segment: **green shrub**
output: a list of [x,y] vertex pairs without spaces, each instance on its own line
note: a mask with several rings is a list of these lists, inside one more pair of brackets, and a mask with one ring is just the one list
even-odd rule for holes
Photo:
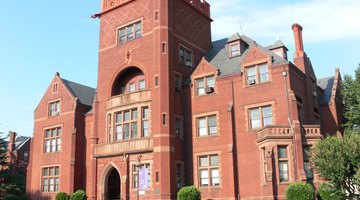
[[18,200],[18,197],[16,195],[12,194],[9,194],[5,196],[4,200]]
[[194,186],[187,186],[180,189],[177,195],[177,199],[180,200],[201,200],[201,194],[199,190]]
[[321,184],[320,184],[317,190],[317,193],[321,200],[340,200],[341,198],[342,197],[338,194],[337,193],[335,189],[331,184],[327,183],[323,183]]
[[86,192],[82,190],[78,190],[70,196],[70,200],[86,200],[87,198]]
[[55,199],[58,200],[69,200],[69,195],[67,193],[63,192],[59,192],[59,194],[58,192]]
[[302,182],[294,182],[289,185],[286,191],[286,199],[289,200],[314,200],[315,198],[315,193],[313,188],[310,184]]
[[29,198],[24,194],[22,195],[17,199],[20,200],[29,200]]

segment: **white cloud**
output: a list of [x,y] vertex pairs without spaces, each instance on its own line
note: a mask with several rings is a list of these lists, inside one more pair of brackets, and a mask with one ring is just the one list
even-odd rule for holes
[[[268,37],[274,39],[278,36],[287,43],[293,41],[291,27],[292,23],[298,23],[302,25],[304,29],[303,33],[305,42],[316,42],[333,40],[347,38],[360,38],[360,28],[359,24],[360,16],[360,1],[356,0],[313,0],[275,6],[259,4],[259,1],[222,0],[210,0],[212,12],[212,17],[214,20],[212,27],[212,32],[214,39],[218,38],[231,36],[236,31],[240,31],[240,23],[244,34],[253,37]],[[257,7],[254,2],[257,2]]]

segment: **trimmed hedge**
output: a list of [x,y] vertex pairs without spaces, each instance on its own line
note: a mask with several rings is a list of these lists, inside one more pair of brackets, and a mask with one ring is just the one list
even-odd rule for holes
[[18,197],[16,195],[12,194],[9,194],[5,196],[4,200],[18,200]]
[[55,199],[58,200],[69,200],[70,198],[70,197],[67,193],[63,192],[59,192],[59,194],[58,192]]
[[289,185],[286,191],[286,199],[289,200],[314,200],[315,198],[315,192],[313,188],[310,184],[302,182],[294,182]]
[[333,188],[331,184],[327,183],[321,183],[318,188],[317,191],[317,193],[321,200],[340,200],[341,198],[336,192],[334,188]]
[[201,200],[201,194],[199,190],[194,186],[187,186],[180,189],[177,195],[177,199],[180,200]]
[[82,190],[78,190],[70,196],[70,200],[86,200],[87,198],[86,192]]

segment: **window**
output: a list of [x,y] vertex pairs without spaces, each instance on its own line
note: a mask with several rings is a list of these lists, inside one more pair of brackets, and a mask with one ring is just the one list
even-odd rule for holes
[[175,73],[174,76],[174,83],[175,91],[180,91],[181,89],[182,84],[181,83],[181,75],[177,73]]
[[136,91],[135,83],[129,83],[129,93],[132,93]]
[[138,90],[140,91],[145,90],[145,86],[146,88],[145,84],[145,80],[141,80],[139,81]]
[[234,57],[240,55],[240,48],[239,43],[233,43],[235,44],[231,44],[230,47],[230,57]]
[[141,164],[137,166],[138,165],[133,165],[132,168],[133,174],[132,172],[133,178],[132,176],[133,184],[133,189],[139,188],[139,178],[138,173],[141,168],[146,168],[148,171],[148,184],[149,188],[148,186],[149,189],[151,185],[150,166],[150,164],[148,163],[144,164]]
[[59,167],[47,167],[42,169],[42,191],[45,192],[58,192],[59,190]]
[[45,144],[44,151],[45,153],[54,152],[59,152],[61,149],[61,133],[62,131],[60,127],[56,127],[58,128],[54,128],[45,130]]
[[28,152],[24,152],[24,161],[28,161],[29,159],[29,153]]
[[[108,114],[108,142],[116,141],[120,141],[134,139],[141,137],[149,137],[149,111],[148,107],[138,107],[140,108],[135,108],[114,113],[113,120],[111,122],[111,116],[112,114]],[[114,130],[112,130],[112,125],[113,127]]]
[[310,153],[310,147],[308,146],[304,146],[303,149],[303,155],[304,165],[304,169],[307,181],[312,181],[313,179],[313,173],[309,159]]
[[287,150],[287,146],[279,146],[278,149],[278,158],[279,174],[279,178],[280,182],[287,182],[289,181],[288,158]]
[[176,138],[180,138],[179,139],[183,138],[183,120],[181,118],[177,117],[175,121],[175,130]]
[[54,116],[59,115],[60,109],[60,101],[55,101],[50,103],[49,104],[49,116]]
[[215,87],[215,79],[213,75],[211,76],[209,76],[201,78],[195,80],[196,84],[196,88],[197,96],[199,96],[204,95],[204,94],[213,92],[213,91]]
[[262,147],[261,150],[261,154],[262,166],[263,178],[263,182],[266,182],[267,166],[266,154],[266,150],[265,147]]
[[180,46],[179,51],[179,59],[180,63],[190,67],[192,67],[193,63],[192,62],[192,51],[191,51],[187,49],[182,46]]
[[58,92],[58,83],[54,83],[52,89],[52,93],[54,94]]
[[197,128],[198,136],[199,136],[216,135],[217,133],[217,120],[216,115],[213,115],[209,116],[201,117],[197,118]]
[[263,127],[268,125],[272,125],[273,124],[272,115],[272,107],[270,106],[265,106],[263,107],[259,107],[250,109],[250,123],[251,129],[255,129]]
[[137,138],[137,109],[132,109],[134,110],[129,110],[116,113],[115,116],[115,139],[116,141],[132,139]]
[[176,163],[176,178],[177,188],[179,189],[183,187],[184,185],[184,164],[182,163]]
[[218,155],[208,155],[206,156],[202,156],[198,157],[199,175],[199,181],[200,187],[219,186],[220,184],[219,162],[219,158]]
[[119,34],[119,43],[122,44],[140,37],[142,36],[142,23],[143,22],[139,21],[138,22],[131,24],[125,27],[123,27],[118,30]]
[[142,136],[144,137],[148,137],[149,135],[149,123],[148,121],[149,111],[148,107],[144,107],[143,109],[142,107]]
[[249,67],[246,67],[247,79],[247,85],[253,85],[257,83],[261,83],[270,81],[269,80],[268,73],[268,66],[265,62],[265,64],[262,64]]

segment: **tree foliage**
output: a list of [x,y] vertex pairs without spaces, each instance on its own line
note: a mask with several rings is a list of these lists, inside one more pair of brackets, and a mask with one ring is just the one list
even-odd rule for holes
[[310,153],[312,166],[314,171],[318,173],[322,178],[328,181],[334,188],[335,193],[341,195],[343,199],[351,199],[356,197],[356,188],[359,188],[360,158],[360,134],[346,134],[343,138],[339,137],[331,136],[324,139],[316,143],[312,148]]
[[201,198],[201,194],[199,190],[194,186],[187,186],[180,189],[177,195],[177,199],[180,200],[200,200]]
[[359,66],[355,71],[355,75],[354,79],[351,75],[346,75],[344,76],[344,80],[342,82],[342,94],[344,102],[345,102],[344,107],[344,116],[346,121],[344,125],[345,129],[345,130],[353,132],[360,133],[360,63]]
[[313,186],[307,183],[301,182],[294,182],[289,185],[286,191],[286,199],[289,200],[314,200],[315,198],[315,192]]
[[329,183],[328,183],[324,182],[326,183],[322,183],[318,186],[317,193],[319,198],[317,199],[322,200],[340,200],[341,198],[341,197],[337,192],[335,188]]
[[70,197],[70,200],[86,200],[87,198],[86,192],[82,190],[77,190],[77,191],[73,193]]

